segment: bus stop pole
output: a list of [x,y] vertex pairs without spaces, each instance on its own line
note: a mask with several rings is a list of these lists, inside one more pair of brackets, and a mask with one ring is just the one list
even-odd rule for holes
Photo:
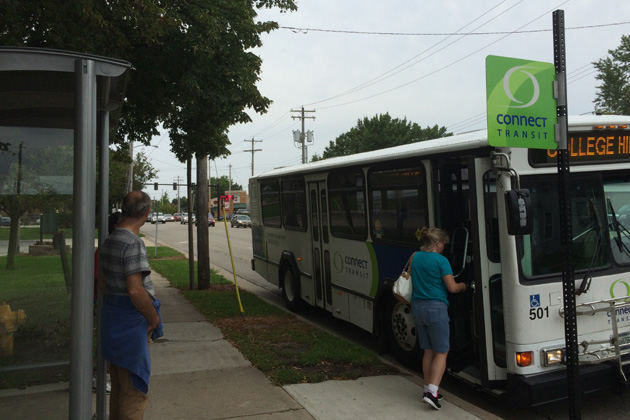
[[572,225],[571,216],[570,198],[568,192],[568,187],[570,168],[568,142],[567,100],[566,89],[566,61],[564,15],[564,10],[555,10],[553,15],[554,61],[556,76],[555,88],[557,104],[557,115],[556,138],[558,142],[557,164],[558,172],[558,198],[560,210],[560,220],[562,259],[562,276],[564,307],[564,313],[567,377],[567,387],[569,418],[577,420],[581,418],[579,376],[579,362],[577,340],[577,331],[575,287],[574,281]]

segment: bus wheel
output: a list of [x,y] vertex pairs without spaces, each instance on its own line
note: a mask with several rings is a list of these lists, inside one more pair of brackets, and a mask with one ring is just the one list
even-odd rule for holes
[[287,263],[283,265],[281,273],[282,285],[282,296],[288,309],[294,312],[298,312],[301,308],[300,290],[298,280],[290,264]]
[[392,297],[390,301],[389,309],[387,313],[389,319],[386,320],[387,329],[393,355],[404,365],[409,368],[416,369],[421,366],[421,355],[422,351],[419,346],[416,329],[410,306],[400,302]]

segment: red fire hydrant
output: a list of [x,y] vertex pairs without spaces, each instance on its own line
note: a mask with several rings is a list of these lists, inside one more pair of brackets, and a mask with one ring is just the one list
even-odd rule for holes
[[25,322],[26,316],[24,310],[11,311],[10,307],[5,301],[0,307],[0,357],[8,357],[13,355],[13,333],[16,331],[17,327]]

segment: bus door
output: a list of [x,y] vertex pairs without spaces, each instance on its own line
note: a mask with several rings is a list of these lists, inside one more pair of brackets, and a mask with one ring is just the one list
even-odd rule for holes
[[[473,221],[477,212],[477,206],[470,203],[474,198],[473,189],[471,183],[474,184],[474,167],[471,160],[470,169],[467,160],[451,159],[437,161],[435,178],[436,212],[436,226],[448,232],[451,238],[451,242],[444,253],[451,263],[452,269],[457,282],[464,282],[469,286],[473,281],[474,274],[473,263]],[[473,304],[473,292],[469,289],[466,293],[449,294],[449,315],[451,322],[451,346],[448,365],[451,371],[456,372],[476,363],[475,354]]]
[[326,185],[326,181],[308,182],[309,190],[312,250],[313,276],[315,287],[315,299],[317,306],[332,311],[331,268],[331,263],[329,239],[328,214],[328,203]]

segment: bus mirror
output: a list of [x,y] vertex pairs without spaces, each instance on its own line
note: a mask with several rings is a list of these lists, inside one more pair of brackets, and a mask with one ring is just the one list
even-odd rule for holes
[[510,190],[505,193],[505,199],[507,214],[507,221],[508,233],[511,235],[524,235],[532,233],[533,227],[531,209],[531,203],[529,190],[525,189],[521,189],[519,190]]

